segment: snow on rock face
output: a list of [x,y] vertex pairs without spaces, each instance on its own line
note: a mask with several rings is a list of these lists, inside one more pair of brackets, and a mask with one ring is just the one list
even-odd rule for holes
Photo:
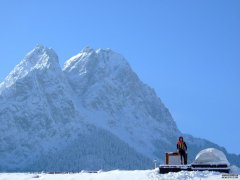
[[198,153],[195,159],[194,164],[225,164],[230,165],[230,164],[227,159],[224,153],[221,151],[217,149],[213,148],[208,148],[203,150]]
[[[90,169],[94,164],[95,169],[117,167],[127,168],[148,167],[151,161],[130,147],[112,134],[106,131],[102,131],[93,124],[89,124],[78,108],[75,102],[76,97],[63,72],[58,63],[58,59],[53,50],[46,48],[42,46],[38,46],[25,56],[25,57],[14,69],[4,81],[1,85],[0,96],[0,158],[0,171],[29,171],[33,170],[37,171],[41,170],[50,171],[59,171],[63,170],[68,171],[77,171],[81,169]],[[111,152],[106,152],[109,150],[107,142],[111,144]],[[82,99],[79,96],[78,100]]]
[[131,69],[126,60],[120,55],[114,52],[109,49],[102,49],[94,50],[90,48],[84,48],[78,55],[74,56],[65,62],[63,70],[68,78],[70,82],[73,86],[75,91],[83,97],[87,97],[85,99],[91,98],[88,92],[90,89],[97,92],[99,89],[101,84],[105,83],[104,86],[108,86],[107,81],[108,79],[108,83],[113,83],[119,81],[115,78],[119,78],[123,79],[124,76],[128,75]]
[[[80,74],[93,70],[99,71],[96,68],[108,70],[112,70],[111,74],[107,74],[109,75],[113,75],[114,73],[113,71],[117,71],[117,69],[122,67],[126,68],[128,66],[129,69],[129,66],[126,60],[119,54],[115,52],[110,49],[99,49],[95,50],[89,47],[86,47],[78,54],[74,56],[68,60],[64,63],[64,71],[68,71],[68,72],[76,70]],[[84,69],[81,68],[85,67],[84,68]]]
[[[156,141],[163,140],[167,144],[171,146],[171,144],[168,138],[170,136],[176,139],[176,135],[180,133],[169,111],[168,110],[157,96],[154,90],[143,83],[133,71],[124,57],[110,49],[101,49],[95,50],[88,48],[86,48],[77,55],[67,61],[64,66],[63,70],[77,96],[77,101],[83,107],[79,110],[86,113],[83,115],[88,118],[91,122],[110,131],[129,144],[143,154],[147,154],[152,158],[155,151],[159,151],[156,147]],[[162,147],[161,151],[165,151]]]
[[[135,113],[135,119],[143,116],[150,115],[152,119],[167,124],[171,126],[171,130],[178,132],[176,125],[168,110],[157,96],[154,90],[142,83],[136,74],[134,73],[124,57],[117,53],[109,49],[99,49],[95,51],[92,49],[88,48],[85,49],[79,54],[70,59],[66,62],[63,70],[69,80],[70,83],[84,105],[90,109],[107,111],[112,114],[127,110],[127,111],[132,110],[131,114]],[[139,114],[140,110],[142,114]]]
[[51,49],[45,47],[41,45],[39,45],[31,51],[25,57],[14,69],[6,78],[4,82],[5,87],[8,87],[14,84],[17,80],[22,78],[35,69],[42,69],[46,67],[49,68],[56,68],[56,66],[59,66],[60,67],[58,63],[58,58],[55,52]]
[[[170,113],[155,93],[153,89],[144,84],[132,70],[124,57],[109,49],[102,49],[94,50],[90,48],[85,48],[77,55],[69,59],[62,70],[58,62],[57,56],[53,50],[42,46],[37,46],[19,63],[0,85],[0,171],[78,171],[82,169],[110,169],[114,168],[131,169],[140,169],[152,167],[152,159],[163,160],[163,154],[167,151],[174,151],[176,148],[175,144],[180,133]],[[209,142],[186,135],[184,137],[189,147],[189,154],[196,154],[191,152],[197,152],[206,147],[219,147]]]
[[72,100],[70,86],[69,86],[58,62],[58,58],[54,51],[42,46],[38,46],[25,56],[25,57],[6,78],[1,85],[0,96],[0,145],[1,143],[0,152],[0,170],[4,169],[24,168],[25,165],[34,161],[37,156],[40,156],[50,149],[58,148],[60,142],[65,140],[60,138],[63,134],[69,135],[71,132],[68,124],[72,122],[79,117]]

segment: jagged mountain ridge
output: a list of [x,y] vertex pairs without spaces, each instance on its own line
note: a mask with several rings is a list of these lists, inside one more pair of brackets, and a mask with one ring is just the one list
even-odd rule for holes
[[[37,46],[13,70],[0,85],[0,121],[1,125],[0,138],[1,147],[0,152],[0,170],[18,170],[22,171],[31,170],[44,170],[49,171],[53,170],[76,171],[80,169],[105,169],[122,168],[129,169],[150,167],[152,159],[156,158],[163,160],[161,156],[165,151],[174,150],[177,136],[181,134],[167,109],[157,96],[153,89],[142,83],[123,57],[109,49],[94,50],[90,48],[85,48],[77,55],[69,59],[62,70],[59,64],[57,55],[54,51],[43,46]],[[218,146],[206,141],[187,136],[193,154],[202,148],[212,146]],[[99,138],[99,143],[95,143],[93,137]],[[94,149],[102,149],[97,154]],[[93,159],[97,160],[93,167]],[[112,145],[110,151],[108,144]],[[109,153],[111,158],[107,158]],[[81,148],[85,144],[85,148]]]
[[[0,148],[0,171],[39,171],[66,170],[70,171],[78,167],[84,169],[90,169],[93,160],[101,159],[100,163],[95,163],[95,170],[103,168],[115,167],[112,161],[107,158],[101,144],[92,142],[89,146],[90,152],[85,149],[75,147],[77,141],[85,142],[92,141],[92,137],[99,137],[102,142],[105,138],[119,154],[115,161],[120,162],[123,167],[135,167],[139,166],[146,167],[149,165],[149,160],[136,152],[124,142],[116,141],[117,137],[110,139],[112,133],[99,129],[93,130],[97,128],[92,124],[87,123],[85,119],[79,113],[74,102],[75,96],[62,71],[58,61],[57,55],[51,50],[42,46],[38,46],[33,50],[14,69],[0,86],[0,111],[1,135],[0,140],[1,144]],[[76,148],[76,153],[72,155],[71,159],[66,159],[69,155],[63,156],[62,152],[65,152],[69,147]],[[132,161],[122,160],[126,155],[130,151]],[[108,152],[109,156],[117,153],[113,152]],[[75,158],[81,155],[86,159]],[[57,162],[65,162],[63,165]],[[49,154],[53,154],[50,159]],[[95,153],[101,149],[102,151]],[[100,158],[95,155],[96,153]]]

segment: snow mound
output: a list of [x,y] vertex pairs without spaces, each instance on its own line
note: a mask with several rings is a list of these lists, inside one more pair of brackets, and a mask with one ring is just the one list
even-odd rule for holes
[[225,155],[223,152],[217,149],[213,148],[209,148],[205,149],[199,152],[196,157],[194,162],[192,163],[195,164],[227,164],[229,166],[230,164]]
[[240,176],[240,168],[236,167],[238,166],[232,165],[230,168],[230,172],[233,174],[239,174]]

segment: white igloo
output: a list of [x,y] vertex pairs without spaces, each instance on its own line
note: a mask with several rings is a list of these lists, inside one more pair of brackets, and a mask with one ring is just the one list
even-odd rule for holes
[[223,152],[217,149],[213,148],[209,148],[205,149],[199,152],[196,157],[193,163],[194,164],[214,164],[218,165],[221,164],[225,164],[229,166],[230,164],[225,155]]

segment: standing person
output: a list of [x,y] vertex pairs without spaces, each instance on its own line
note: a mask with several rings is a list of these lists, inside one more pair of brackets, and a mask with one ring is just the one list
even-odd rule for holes
[[181,137],[180,135],[179,140],[177,144],[177,148],[180,155],[181,160],[181,164],[187,164],[187,146],[185,142],[184,141],[182,135]]

